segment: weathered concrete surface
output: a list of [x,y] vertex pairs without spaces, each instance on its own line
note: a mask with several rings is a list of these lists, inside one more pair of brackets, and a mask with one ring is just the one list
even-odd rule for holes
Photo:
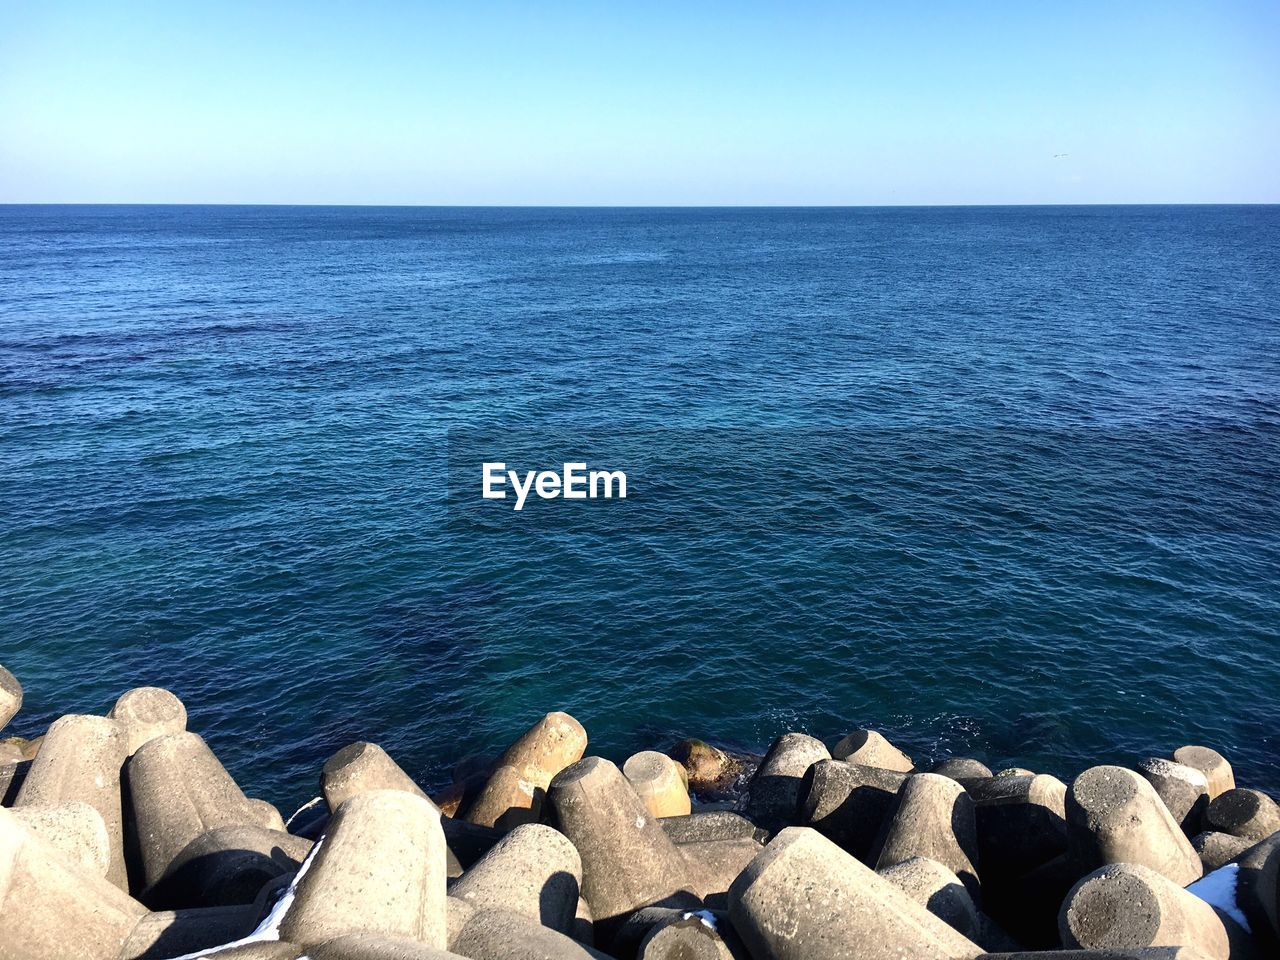
[[747,815],[763,825],[773,828],[794,823],[796,819],[798,798],[804,777],[810,766],[820,761],[831,759],[830,753],[822,742],[810,736],[795,732],[783,734],[775,740],[754,774],[748,786]]
[[1133,771],[1115,766],[1097,766],[1080,773],[1068,791],[1065,805],[1071,850],[1080,871],[1092,871],[1106,864],[1127,863],[1149,867],[1181,887],[1199,879],[1203,872],[1199,858],[1189,841],[1149,782]]
[[984,954],[978,960],[1211,960],[1205,954],[1191,947],[1151,947],[1136,949],[1114,950],[1110,949],[1092,950],[1058,950],[1001,952]]
[[[310,948],[307,952],[307,960],[460,960],[459,954],[426,945],[414,940],[370,934],[349,934]],[[218,957],[212,960],[222,960]]]
[[1030,871],[1067,851],[1068,845],[1065,811],[1066,785],[1050,775],[1009,775],[967,782],[966,791],[974,801],[979,860],[985,881],[999,883]]
[[249,825],[234,825],[214,829],[198,836],[177,854],[165,875],[141,897],[153,909],[175,909],[202,906],[227,906],[252,904],[264,885],[277,877],[297,871],[313,846],[311,841],[282,832]]
[[876,871],[882,877],[895,885],[912,900],[970,940],[981,942],[982,918],[967,889],[955,873],[939,862],[921,857],[916,857]]
[[623,765],[623,773],[642,800],[653,817],[658,818],[684,816],[692,811],[686,771],[671,758],[655,751],[642,751],[631,756]]
[[678,849],[685,862],[694,891],[707,907],[714,909],[727,909],[727,893],[734,880],[764,848],[762,844],[751,837],[738,839],[697,842],[679,845]]
[[256,916],[251,907],[210,907],[184,910],[147,913],[140,919],[122,948],[120,955],[121,960],[160,960],[208,949],[244,938],[252,932],[256,924]]
[[1209,747],[1190,745],[1177,748],[1171,756],[1174,761],[1198,770],[1206,777],[1210,802],[1222,793],[1236,786],[1233,771],[1230,764],[1221,754]]
[[0,731],[4,728],[13,717],[20,711],[23,700],[23,692],[21,684],[13,674],[0,664]]
[[1104,866],[1082,879],[1069,894],[1060,912],[1060,931],[1064,945],[1085,948],[1135,948],[1157,946],[1192,946],[1214,960],[1228,960],[1231,948],[1228,932],[1221,917],[1210,905],[1153,870],[1139,865],[1124,863]]
[[576,848],[565,836],[549,826],[538,824],[527,824],[514,828],[451,887],[449,895],[480,910],[499,909],[519,914],[566,935],[571,935],[578,905],[583,864]]
[[824,760],[816,763],[807,771],[799,791],[797,815],[800,824],[812,827],[864,862],[869,862],[874,855],[876,842],[894,809],[897,794],[909,774],[840,760]]
[[66,715],[50,725],[39,754],[32,763],[16,801],[16,806],[55,806],[82,801],[97,810],[106,828],[110,845],[110,858],[106,876],[114,885],[127,891],[129,884],[125,863],[123,818],[121,794],[121,770],[127,756],[127,743],[122,729],[115,721],[102,717]]
[[564,769],[552,782],[548,796],[558,826],[580,852],[583,870],[582,894],[590,906],[598,926],[608,927],[635,910],[650,905],[679,905],[696,900],[686,861],[648,811],[615,765],[599,757],[588,757]]
[[16,819],[45,843],[57,850],[78,868],[100,877],[106,877],[111,863],[111,840],[105,824],[96,809],[81,801],[61,805],[20,807],[12,810]]
[[155,737],[143,744],[128,762],[127,779],[143,870],[144,887],[152,887],[162,879],[180,852],[197,837],[221,827],[251,825],[256,822],[255,815],[242,791],[201,737],[191,731]]
[[962,785],[952,779],[938,774],[922,773],[908,777],[897,795],[897,802],[877,858],[877,869],[887,868],[917,857],[923,857],[938,862],[956,874],[977,903],[981,893],[978,866],[978,845],[973,801]]
[[343,803],[334,814],[326,836],[298,880],[295,899],[281,923],[281,938],[307,947],[350,933],[371,933],[413,939],[440,949],[446,948],[446,864],[445,843],[438,810],[429,800],[398,789],[359,794]]
[[80,869],[26,828],[10,810],[0,808],[0,957],[4,960],[116,960],[136,925],[148,911],[105,878]]
[[463,927],[451,948],[471,960],[612,960],[607,955],[518,914],[505,911],[488,909],[476,911]]
[[867,766],[878,767],[904,773],[911,773],[915,769],[913,761],[904,753],[894,746],[878,732],[873,730],[855,730],[840,741],[832,750],[832,757]]
[[570,714],[553,712],[543,717],[510,746],[499,759],[492,776],[467,813],[467,820],[483,825],[511,827],[538,819],[541,804],[555,775],[582,758],[588,742],[585,729]]
[[1243,788],[1233,788],[1218,795],[1209,805],[1204,817],[1205,825],[1208,829],[1255,841],[1260,841],[1280,830],[1280,807],[1268,796],[1260,791]]
[[680,917],[652,927],[641,941],[637,951],[637,960],[750,960],[745,948],[733,933],[731,926],[715,917],[708,918],[703,914],[683,913]]
[[992,778],[993,774],[989,767],[974,758],[955,757],[945,759],[937,763],[931,768],[930,772],[962,782],[970,780],[980,780]]
[[790,828],[783,830],[738,878],[729,892],[730,915],[735,929],[756,960],[903,960],[969,960],[982,954],[982,949],[910,899],[907,895],[811,828]]
[[713,798],[728,795],[733,789],[744,768],[743,761],[718,748],[697,739],[686,739],[671,749],[671,757],[685,769],[688,787],[691,792]]
[[286,832],[284,820],[278,809],[273,804],[261,799],[249,798],[247,802],[251,813],[255,817],[254,824],[265,829]]
[[768,832],[741,815],[733,811],[696,811],[686,816],[659,819],[659,824],[667,835],[677,844],[722,840],[744,839],[754,839],[763,843],[769,836]]
[[427,795],[379,745],[366,742],[355,742],[341,749],[326,761],[321,771],[321,789],[330,810],[335,811],[343,802],[359,794],[382,790],[400,790],[426,799]]
[[1189,836],[1199,832],[1204,814],[1209,804],[1209,792],[1207,779],[1200,770],[1167,759],[1151,757],[1138,764],[1137,771],[1150,782],[1176,822]]
[[996,772],[993,776],[997,778],[1013,776],[1032,776],[1036,775],[1034,771],[1027,768],[1015,767],[1009,767]]
[[128,691],[120,696],[107,716],[117,721],[124,732],[129,756],[133,755],[143,744],[156,737],[186,731],[187,712],[181,700],[168,690],[155,687],[140,687]]
[[1206,874],[1217,869],[1238,857],[1251,847],[1256,841],[1214,831],[1205,831],[1192,838],[1192,845],[1199,856]]

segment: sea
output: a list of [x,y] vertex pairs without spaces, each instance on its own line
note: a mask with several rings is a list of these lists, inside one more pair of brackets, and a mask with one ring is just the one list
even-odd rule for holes
[[[833,741],[857,727],[877,728],[924,766],[953,754],[1070,777],[1094,763],[1134,764],[1187,743],[1210,744],[1230,758],[1241,784],[1280,790],[1280,206],[1128,206],[671,209],[207,206],[0,206],[0,659],[25,685],[25,706],[3,734],[34,737],[62,713],[104,713],[131,686],[167,686],[245,791],[289,810],[316,794],[322,761],[351,740],[376,741],[427,788],[444,787],[463,758],[493,755],[546,711],[568,710],[587,727],[591,751],[617,760],[691,736],[754,753],[792,729]],[[626,475],[627,497],[483,497],[485,463],[524,476],[573,464]]]

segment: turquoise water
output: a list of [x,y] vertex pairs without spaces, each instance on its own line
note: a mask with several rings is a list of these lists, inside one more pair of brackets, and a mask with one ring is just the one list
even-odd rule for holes
[[[0,207],[0,503],[0,659],[26,683],[27,706],[8,732],[34,734],[63,711],[104,712],[122,689],[146,683],[170,687],[247,790],[286,806],[312,795],[321,761],[351,739],[376,739],[426,784],[442,784],[463,754],[496,750],[544,710],[569,709],[611,757],[692,735],[755,747],[792,728],[833,739],[859,725],[877,726],[922,760],[956,751],[1069,776],[1092,762],[1130,762],[1193,741],[1226,751],[1243,781],[1277,791],[1280,698],[1280,207],[1174,207],[623,210],[157,207]],[[628,472],[626,501],[537,501],[521,512],[480,497],[480,463],[496,459],[529,470],[581,459]]]

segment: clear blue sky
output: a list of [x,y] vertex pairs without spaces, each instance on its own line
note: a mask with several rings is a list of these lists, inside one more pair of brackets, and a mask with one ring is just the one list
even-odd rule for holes
[[509,204],[800,204],[1280,201],[1280,3],[1275,0],[1019,2],[623,2],[287,3],[0,0],[0,202],[198,202]]

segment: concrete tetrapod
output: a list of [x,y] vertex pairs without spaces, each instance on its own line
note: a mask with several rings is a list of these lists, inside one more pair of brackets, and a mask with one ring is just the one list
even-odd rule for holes
[[962,782],[972,780],[979,780],[992,778],[993,774],[989,767],[974,758],[954,757],[945,759],[937,763],[931,768],[930,772]]
[[1205,831],[1192,838],[1192,845],[1199,856],[1206,874],[1217,869],[1238,857],[1254,845],[1255,841],[1215,831]]
[[517,827],[509,833],[454,883],[449,892],[451,897],[468,903],[477,910],[502,909],[519,914],[566,935],[572,934],[582,877],[582,864],[577,849],[564,835],[551,827],[539,824],[526,824]]
[[476,910],[464,925],[452,944],[453,950],[472,960],[613,960],[606,955],[521,915],[501,910]]
[[23,689],[16,677],[2,665],[0,665],[0,730],[2,730],[21,708],[23,699]]
[[120,960],[167,960],[172,957],[210,949],[242,939],[252,932],[256,924],[257,915],[253,907],[206,907],[174,911],[152,912],[142,917],[121,949]]
[[832,751],[832,757],[867,766],[878,767],[903,773],[912,773],[915,768],[911,758],[894,746],[878,732],[873,730],[855,730],[836,744]]
[[769,836],[768,832],[741,815],[727,810],[696,811],[684,816],[660,818],[659,822],[665,832],[676,844],[722,840],[743,839],[754,839],[763,843]]
[[84,871],[105,878],[111,863],[111,841],[104,822],[97,810],[85,803],[76,802],[57,806],[36,806],[15,808],[12,812],[16,819],[45,843],[57,850],[71,862]]
[[653,926],[638,945],[637,960],[739,960],[749,960],[745,951],[738,943],[728,926],[719,924],[714,916],[708,917],[706,911],[695,913],[683,913],[679,918]]
[[79,868],[25,827],[11,811],[0,807],[0,960],[116,960],[137,924],[148,913],[144,907],[106,879]]
[[360,794],[343,803],[335,813],[324,838],[298,877],[294,900],[281,922],[280,936],[287,941],[308,947],[349,933],[369,933],[409,938],[443,950],[446,945],[446,853],[439,812],[429,800],[397,789]]
[[686,772],[671,758],[655,751],[643,751],[633,755],[623,764],[622,772],[644,802],[651,815],[658,818],[688,815],[692,811]]
[[1110,863],[1128,863],[1149,867],[1182,887],[1200,878],[1203,872],[1200,860],[1190,842],[1148,781],[1133,771],[1117,766],[1098,766],[1086,770],[1077,777],[1068,791],[1065,805],[1071,850],[1079,870],[1091,871]]
[[697,842],[679,845],[678,849],[685,861],[693,890],[706,906],[715,909],[725,909],[727,892],[734,881],[741,872],[763,849],[763,845],[752,837],[739,839]]
[[[306,954],[307,960],[462,960],[458,954],[423,944],[417,941],[371,934],[349,934],[310,948]],[[219,956],[210,960],[222,960]]]
[[813,827],[843,848],[865,862],[871,860],[875,843],[894,808],[897,794],[909,774],[840,760],[824,760],[812,765],[806,773],[799,792],[798,819],[801,825]]
[[144,873],[144,886],[150,888],[162,879],[179,853],[198,837],[216,828],[254,824],[257,818],[242,791],[201,737],[191,731],[155,737],[143,744],[130,760],[127,769],[127,779]]
[[265,884],[278,877],[296,872],[312,848],[313,842],[284,832],[245,825],[233,825],[212,830],[200,835],[179,852],[160,881],[143,894],[142,898],[152,909],[169,909],[202,906],[232,906],[252,903]]
[[1209,804],[1209,793],[1207,779],[1202,772],[1192,767],[1162,758],[1149,758],[1138,765],[1137,771],[1150,782],[1176,822],[1190,836],[1199,831],[1204,814]]
[[582,863],[582,891],[598,926],[611,930],[626,915],[640,908],[653,905],[680,906],[697,902],[686,862],[615,765],[599,757],[587,757],[561,771],[551,783],[548,796],[558,827],[579,851]]
[[898,794],[897,803],[877,858],[877,869],[894,866],[916,857],[923,857],[940,863],[958,876],[976,903],[980,895],[977,836],[973,801],[959,782],[938,774],[922,773],[908,777]]
[[830,753],[822,742],[804,734],[792,732],[778,737],[771,746],[752,777],[748,786],[747,816],[762,824],[774,828],[794,823],[797,815],[797,802],[804,776],[813,763],[831,759]]
[[118,698],[107,716],[118,722],[125,735],[128,755],[132,756],[143,744],[156,737],[186,731],[187,713],[182,701],[168,690],[155,687],[141,687],[129,690]]
[[1208,829],[1259,842],[1280,830],[1280,807],[1268,796],[1260,791],[1244,788],[1233,788],[1220,794],[1210,803],[1205,815],[1205,824]]
[[983,949],[928,912],[890,882],[881,877],[813,829],[800,827],[784,829],[738,878],[729,892],[729,912],[734,927],[755,960],[898,960],[972,960],[983,953]]
[[954,872],[936,861],[921,857],[916,857],[876,871],[880,876],[894,884],[915,902],[968,938],[977,941],[981,939],[981,917],[968,891]]
[[965,790],[974,801],[979,858],[985,881],[998,883],[1025,873],[1067,851],[1068,845],[1065,811],[1066,785],[1052,775],[1005,776],[969,782]]
[[426,794],[379,745],[366,742],[355,742],[337,751],[323,766],[321,776],[321,789],[330,811],[335,811],[343,802],[359,794],[380,790],[400,790],[425,798]]
[[582,758],[587,745],[587,735],[581,724],[565,712],[553,712],[547,714],[507,748],[498,760],[493,774],[466,814],[471,823],[509,828],[524,822],[536,821],[550,783],[557,773]]
[[1214,960],[1228,960],[1230,949],[1228,932],[1221,917],[1210,905],[1153,870],[1136,864],[1123,863],[1104,866],[1080,880],[1068,895],[1060,914],[1060,932],[1064,945],[1085,948],[1136,948],[1154,946],[1192,946]]
[[1222,755],[1209,747],[1190,745],[1173,750],[1172,759],[1176,762],[1197,769],[1206,777],[1210,802],[1222,793],[1236,786],[1232,767]]
[[78,802],[86,803],[100,813],[111,845],[107,879],[124,891],[128,889],[129,881],[125,864],[123,818],[121,794],[121,769],[126,759],[127,743],[121,727],[114,721],[103,717],[67,715],[51,723],[39,753],[32,763],[14,806],[54,806]]

